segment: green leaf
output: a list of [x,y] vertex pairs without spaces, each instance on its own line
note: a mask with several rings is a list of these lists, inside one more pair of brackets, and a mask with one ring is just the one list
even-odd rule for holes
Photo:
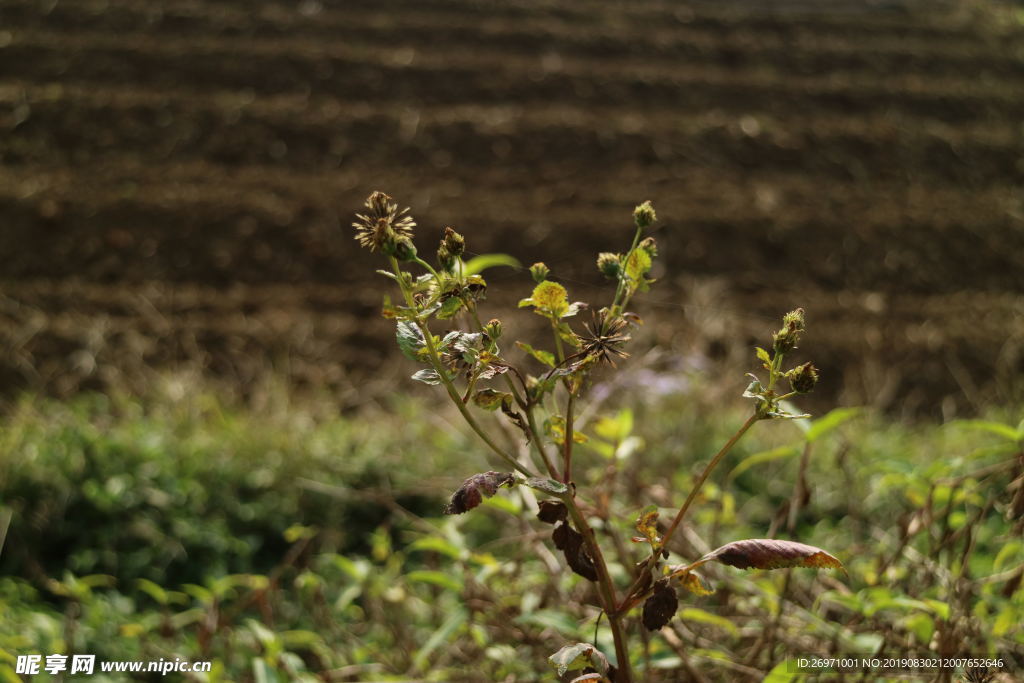
[[506,254],[495,253],[479,255],[466,262],[463,266],[463,275],[470,275],[480,273],[487,269],[498,266],[519,267],[520,263],[516,258]]
[[516,340],[515,345],[519,348],[527,353],[540,362],[550,367],[554,367],[556,363],[554,354],[548,351],[535,349],[530,345]]
[[797,663],[794,659],[788,659],[780,662],[768,672],[762,683],[795,683],[803,679],[803,675],[796,673]]
[[595,425],[594,430],[597,435],[609,441],[620,442],[626,439],[631,433],[633,428],[634,420],[633,412],[628,408],[621,411],[614,417],[601,417]]
[[552,609],[541,609],[530,613],[521,615],[514,620],[519,624],[532,624],[546,629],[550,629],[560,634],[575,636],[580,629],[577,620],[564,612]]
[[441,383],[440,375],[434,369],[422,369],[411,376],[411,379],[422,382],[428,385],[437,385]]
[[166,590],[157,584],[147,579],[139,578],[136,582],[138,588],[152,598],[156,602],[161,605],[168,605],[168,594]]
[[993,565],[993,572],[1000,572],[1004,567],[1010,566],[1016,564],[1016,560],[1010,561],[1011,558],[1017,558],[1024,549],[1024,545],[1018,540],[1010,540],[1000,549],[995,558]]
[[1023,435],[1019,431],[1008,425],[993,421],[979,420],[956,420],[949,425],[973,431],[986,431],[1013,442],[1021,441]]
[[442,304],[435,314],[438,319],[444,320],[453,318],[465,306],[465,302],[460,298],[455,296],[451,296],[443,300]]
[[585,668],[591,664],[591,656],[595,650],[594,646],[587,643],[577,643],[562,648],[547,659],[555,669],[559,676],[563,676],[569,671]]
[[406,320],[400,320],[397,324],[396,338],[400,349],[405,356],[414,361],[421,362],[421,358],[417,355],[420,349],[425,346],[425,340],[418,326],[413,322]]
[[568,492],[568,488],[564,483],[548,478],[528,478],[525,482],[528,487],[553,495],[562,495]]
[[747,457],[729,472],[727,480],[732,480],[738,477],[753,466],[780,459],[794,456],[799,453],[798,449],[792,446],[783,446],[773,449],[759,452]]
[[643,277],[650,271],[652,264],[652,259],[645,249],[635,249],[629,256],[625,265],[625,274],[634,286],[642,281]]
[[766,366],[771,366],[771,358],[768,352],[764,349],[760,347],[755,347],[756,353],[757,358],[766,364]]
[[805,435],[805,440],[810,443],[815,441],[835,429],[842,424],[860,415],[863,411],[859,408],[837,408],[818,419],[811,421],[810,426]]
[[407,573],[405,578],[411,582],[421,582],[435,585],[457,593],[461,592],[463,587],[462,583],[450,575],[440,571],[426,570],[418,570]]
[[926,645],[930,642],[933,635],[935,627],[933,618],[926,614],[922,613],[918,613],[906,617],[903,621],[903,627],[915,635],[920,644]]
[[714,614],[698,608],[684,608],[679,614],[679,618],[685,621],[698,622],[719,627],[727,631],[734,636],[739,636],[739,630],[737,626],[727,618],[719,615]]
[[419,651],[415,655],[413,659],[415,668],[421,671],[426,670],[430,655],[440,646],[449,640],[466,622],[467,616],[465,609],[457,606],[448,618],[430,637]]
[[464,548],[460,548],[449,540],[438,536],[429,536],[418,539],[409,546],[408,551],[430,551],[439,553],[458,560],[466,552]]

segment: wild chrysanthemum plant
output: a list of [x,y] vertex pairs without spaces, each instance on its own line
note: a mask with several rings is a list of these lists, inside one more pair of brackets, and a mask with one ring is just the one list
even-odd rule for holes
[[[733,541],[687,564],[668,565],[669,544],[708,477],[744,433],[760,420],[807,417],[790,413],[784,400],[813,390],[819,371],[809,362],[784,371],[783,358],[796,347],[805,328],[802,308],[787,313],[769,351],[758,347],[755,353],[767,376],[754,376],[743,395],[754,400],[753,413],[705,467],[670,523],[661,531],[657,506],[642,510],[634,525],[639,535],[631,540],[648,547],[641,557],[621,558],[636,569],[628,586],[616,585],[588,517],[589,506],[573,480],[574,446],[587,438],[574,428],[577,404],[585,392],[591,372],[601,364],[611,367],[628,356],[624,348],[640,318],[626,309],[636,293],[646,291],[654,281],[648,277],[658,250],[654,238],[643,234],[657,219],[649,201],[634,209],[634,240],[624,253],[600,253],[597,270],[616,284],[612,303],[595,311],[583,302],[571,302],[565,286],[551,279],[548,267],[539,262],[528,269],[534,282],[531,293],[518,303],[547,320],[551,332],[552,348],[541,350],[518,340],[514,345],[541,369],[532,373],[515,365],[499,345],[507,334],[499,318],[483,323],[477,308],[488,287],[480,272],[495,264],[513,264],[507,256],[487,255],[464,261],[465,239],[447,227],[436,253],[436,266],[422,259],[413,243],[414,220],[385,194],[375,191],[366,201],[367,212],[353,224],[359,243],[387,258],[389,269],[377,271],[394,281],[401,293],[401,304],[385,299],[384,316],[397,320],[397,342],[404,355],[422,367],[411,378],[430,385],[439,385],[492,454],[511,471],[474,473],[453,493],[444,513],[464,514],[504,487],[528,486],[543,494],[537,518],[554,527],[551,540],[571,570],[596,585],[596,602],[609,624],[615,648],[614,664],[591,643],[568,644],[549,658],[560,679],[582,669],[574,680],[634,681],[625,621],[638,606],[644,627],[653,631],[665,626],[677,612],[677,587],[699,595],[714,592],[696,570],[710,561],[742,568],[818,567],[843,569],[839,560],[819,548],[788,541],[761,539]],[[481,418],[485,412],[497,413],[524,436],[522,452],[510,452],[484,428]],[[438,320],[448,329],[459,321],[463,327],[437,336],[430,326]],[[581,325],[572,323],[588,308],[591,320]]]

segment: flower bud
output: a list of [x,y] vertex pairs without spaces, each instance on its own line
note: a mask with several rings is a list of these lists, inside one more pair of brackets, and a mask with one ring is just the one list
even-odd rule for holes
[[644,228],[649,226],[654,223],[657,219],[655,211],[650,201],[646,201],[636,207],[633,214],[635,223],[638,228]]
[[451,272],[455,265],[456,259],[442,241],[442,242],[437,252],[437,259],[438,263],[443,270],[447,272]]
[[787,372],[786,376],[790,383],[792,390],[798,393],[803,394],[811,392],[815,386],[819,379],[819,371],[811,362],[807,362]]
[[530,268],[530,272],[535,282],[540,283],[546,280],[548,275],[550,274],[550,269],[542,262],[534,263]]
[[599,254],[597,261],[597,266],[599,270],[606,278],[614,280],[618,278],[621,271],[621,260],[618,254],[608,252],[604,252]]
[[496,319],[492,319],[484,326],[483,330],[492,341],[495,341],[501,337],[502,331],[502,325],[500,320]]
[[407,236],[401,235],[396,238],[391,252],[385,251],[396,258],[399,262],[406,262],[414,260],[417,255],[417,251],[411,239]]
[[776,353],[786,353],[796,348],[801,333],[805,327],[804,311],[801,307],[786,314],[783,319],[783,326],[778,332],[773,335],[773,339],[774,349]]
[[647,237],[639,243],[638,247],[647,253],[652,259],[657,257],[658,253],[656,241],[653,237]]

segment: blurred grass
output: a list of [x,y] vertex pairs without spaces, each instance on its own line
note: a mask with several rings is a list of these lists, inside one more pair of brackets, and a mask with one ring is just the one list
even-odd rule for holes
[[[213,659],[215,672],[189,680],[390,680],[515,681],[548,675],[546,657],[567,642],[592,639],[597,615],[587,604],[588,583],[563,571],[546,538],[549,529],[532,521],[533,495],[525,488],[501,493],[470,515],[441,519],[443,501],[465,476],[489,468],[481,450],[445,411],[419,395],[396,395],[389,404],[339,416],[328,397],[298,401],[273,386],[260,403],[245,405],[198,385],[168,378],[145,397],[85,395],[66,403],[26,396],[0,422],[0,520],[11,517],[0,563],[0,680],[12,680],[15,654],[94,653],[101,659]],[[647,642],[646,680],[678,680],[681,666],[693,666],[711,680],[756,680],[791,656],[811,654],[877,654],[1014,655],[1024,650],[1024,616],[1020,414],[993,408],[983,421],[899,424],[865,411],[839,410],[807,431],[796,424],[759,425],[714,475],[676,548],[680,562],[733,539],[774,536],[822,546],[842,559],[851,576],[798,570],[747,573],[725,568],[708,571],[715,595],[681,597],[681,618]],[[745,416],[746,405],[693,376],[651,378],[640,367],[617,385],[616,402],[582,418],[590,440],[580,454],[578,479],[587,498],[610,504],[608,519],[594,522],[628,539],[638,509],[653,501],[669,516],[703,463]],[[612,571],[622,583],[639,549],[613,546]],[[604,477],[615,469],[613,488],[581,485]],[[598,628],[598,645],[611,652],[605,629]]]

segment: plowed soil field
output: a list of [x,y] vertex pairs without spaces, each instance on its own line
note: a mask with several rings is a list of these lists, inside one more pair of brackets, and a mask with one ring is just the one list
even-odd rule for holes
[[[809,341],[833,397],[906,408],[968,410],[988,401],[1020,398],[1024,345],[1024,27],[1009,9],[986,3],[745,2],[384,0],[266,0],[5,0],[0,10],[0,377],[5,391],[27,388],[60,394],[150,382],[154,370],[194,368],[246,385],[271,366],[298,383],[359,396],[368,379],[392,374],[373,261],[359,251],[347,225],[369,191],[381,188],[412,209],[420,225],[420,249],[428,252],[445,224],[465,232],[472,252],[504,251],[527,263],[544,259],[578,299],[603,294],[593,255],[628,243],[631,207],[647,198],[659,209],[660,283],[636,308],[647,312],[649,335],[684,355],[761,340],[784,310],[803,304],[814,327]],[[528,278],[509,271],[494,274],[492,302],[500,306],[528,292]]]

